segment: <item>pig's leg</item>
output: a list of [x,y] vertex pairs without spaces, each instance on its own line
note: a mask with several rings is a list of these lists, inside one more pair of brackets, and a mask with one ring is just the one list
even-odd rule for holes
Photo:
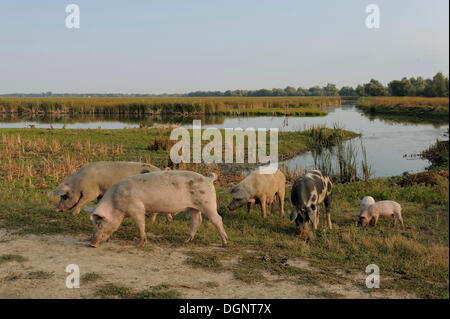
[[202,221],[201,213],[200,211],[196,209],[190,208],[191,222],[191,227],[190,232],[188,236],[184,241],[184,243],[188,243],[188,242],[192,241]]
[[324,201],[326,210],[327,220],[328,226],[330,230],[332,229],[331,214],[330,209],[331,211],[331,207],[332,199],[331,195],[330,195],[326,197]]
[[130,207],[127,210],[128,215],[133,219],[139,231],[140,239],[140,240],[137,245],[137,247],[143,247],[147,240],[147,236],[145,230],[145,209],[143,205],[139,205],[137,204]]
[[247,206],[248,214],[251,214],[252,213],[252,209],[254,204],[254,202],[247,202]]
[[377,224],[379,216],[374,216],[372,220],[373,222],[373,223],[374,228]]
[[98,193],[90,192],[85,192],[87,193],[82,193],[80,198],[77,204],[73,207],[72,213],[75,217],[76,216],[80,213],[82,208],[87,204],[92,201],[96,199],[99,195]]
[[174,222],[173,221],[173,218],[171,214],[166,214],[166,220],[170,223]]
[[266,212],[266,206],[267,200],[266,196],[262,196],[264,197],[260,198],[261,209],[262,213],[262,217],[265,218],[267,217]]
[[225,247],[227,246],[227,239],[228,239],[227,235],[223,226],[222,218],[217,212],[217,211],[209,209],[205,209],[204,213],[217,229],[221,237],[222,241],[222,246]]
[[282,192],[278,193],[277,193],[280,203],[280,215],[283,216],[284,216],[284,202],[285,194],[283,190]]
[[157,215],[159,214],[157,213],[152,213],[151,216],[150,221],[151,219],[151,223],[155,223]]
[[403,229],[405,228],[402,216],[400,215],[402,214],[397,214],[397,218],[398,218],[401,224]]
[[395,214],[392,215],[393,219],[393,225],[391,226],[395,227],[396,226],[396,222],[397,218],[396,218]]

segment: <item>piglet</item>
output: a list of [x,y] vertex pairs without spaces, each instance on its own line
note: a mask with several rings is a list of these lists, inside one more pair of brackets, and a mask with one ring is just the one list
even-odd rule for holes
[[387,200],[383,200],[385,201],[380,201],[375,203],[371,205],[367,208],[360,214],[359,221],[359,225],[363,226],[363,227],[370,223],[374,226],[376,226],[379,216],[393,216],[393,225],[395,226],[397,218],[401,223],[404,229],[404,225],[401,213],[401,206],[398,202]]
[[145,211],[164,213],[166,214],[183,211],[189,209],[192,222],[189,236],[184,240],[185,244],[193,239],[202,221],[201,215],[203,212],[216,227],[221,237],[223,246],[227,245],[227,235],[224,229],[221,216],[217,212],[216,193],[213,183],[217,176],[213,173],[206,177],[191,171],[174,170],[176,171],[156,171],[129,177],[112,186],[105,194],[91,214],[94,230],[93,240],[90,246],[97,247],[103,242],[109,239],[118,228],[125,217],[131,217],[137,225],[140,235],[139,247],[143,246],[147,239],[145,228]]
[[360,214],[361,214],[371,205],[375,203],[375,201],[373,197],[369,196],[366,196],[361,200],[360,205]]

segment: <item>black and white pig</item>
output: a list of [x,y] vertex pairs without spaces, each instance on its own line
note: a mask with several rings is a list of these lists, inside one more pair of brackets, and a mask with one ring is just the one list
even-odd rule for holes
[[320,170],[313,170],[304,174],[294,182],[291,193],[291,200],[293,207],[290,216],[290,220],[295,221],[297,226],[303,228],[307,223],[312,222],[314,229],[317,229],[319,221],[319,204],[324,203],[326,208],[328,227],[332,230],[332,225],[330,215],[330,211],[332,195],[332,183],[329,177]]

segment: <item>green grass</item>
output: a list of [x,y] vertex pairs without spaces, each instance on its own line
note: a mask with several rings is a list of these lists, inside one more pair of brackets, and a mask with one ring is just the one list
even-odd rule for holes
[[0,256],[0,264],[13,261],[20,262],[26,261],[26,257],[25,259],[23,256],[15,254],[7,254],[9,255],[4,255]]
[[132,299],[177,299],[181,297],[181,294],[175,290],[170,290],[168,286],[164,285],[155,286],[138,292],[134,292],[131,288],[121,285],[117,285],[110,283],[103,285],[98,287],[95,292],[95,295],[101,298],[109,298]]
[[30,272],[23,278],[30,279],[48,279],[52,277],[53,277],[54,274],[52,272],[40,271],[32,271],[34,272]]
[[90,272],[82,275],[80,279],[83,284],[87,284],[88,283],[97,281],[102,278],[102,276],[94,272]]

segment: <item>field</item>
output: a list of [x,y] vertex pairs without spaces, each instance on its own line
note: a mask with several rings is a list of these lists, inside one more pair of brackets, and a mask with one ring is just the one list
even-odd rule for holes
[[[220,176],[216,188],[218,195],[218,209],[229,237],[229,247],[219,248],[220,239],[215,229],[205,218],[194,241],[187,245],[181,243],[190,228],[190,219],[187,213],[178,214],[170,225],[160,216],[154,224],[146,223],[150,241],[142,250],[135,247],[137,232],[132,220],[126,220],[108,243],[97,249],[86,248],[92,229],[87,212],[74,217],[69,213],[54,213],[55,200],[46,196],[60,181],[86,162],[101,160],[138,160],[151,162],[162,168],[167,165],[167,151],[156,141],[167,133],[160,129],[96,130],[74,130],[2,129],[0,144],[0,277],[2,297],[144,298],[204,298],[208,297],[225,298],[241,297],[268,298],[448,298],[449,256],[449,189],[448,178],[438,176],[429,184],[403,183],[402,177],[376,179],[335,185],[332,208],[334,229],[329,231],[322,220],[319,230],[299,234],[287,216],[290,210],[290,189],[292,182],[300,172],[288,172],[285,216],[279,216],[277,211],[263,220],[258,209],[249,216],[244,208],[231,212],[226,208],[231,196],[218,193],[243,178],[243,174],[228,175],[216,167],[208,168],[191,165],[187,168],[200,171],[215,170]],[[360,199],[369,193],[377,200],[390,199],[401,202],[406,229],[392,228],[390,219],[385,219],[375,228],[362,229],[356,225]],[[324,136],[345,136],[351,133],[330,131],[328,135],[315,133],[311,132],[293,132],[280,136],[280,153],[286,156],[303,151]],[[80,264],[82,275],[82,289],[65,289],[65,266],[70,263]],[[365,266],[375,264],[381,268],[381,289],[365,288]]]
[[319,108],[340,105],[340,97],[273,97],[225,98],[217,97],[193,98],[187,97],[171,98],[49,98],[0,98],[0,113],[37,114],[136,114],[178,114],[189,115],[196,114],[219,115],[264,115],[268,114],[279,115],[293,115],[302,116],[323,115],[327,113]]
[[449,113],[449,98],[436,98],[414,97],[363,97],[357,100],[356,105],[367,112],[375,114],[379,113],[401,115],[407,115],[425,117],[448,117]]

